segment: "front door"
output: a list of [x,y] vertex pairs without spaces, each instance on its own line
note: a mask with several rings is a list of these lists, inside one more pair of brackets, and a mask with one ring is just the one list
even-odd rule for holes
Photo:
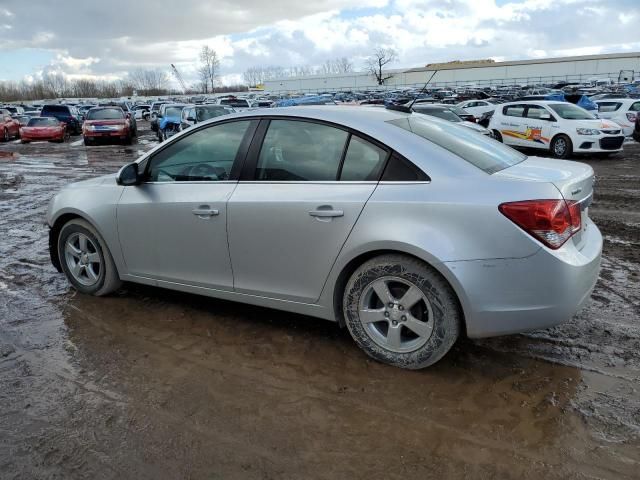
[[386,149],[339,128],[309,121],[277,119],[270,122],[249,181],[241,181],[229,201],[229,242],[235,280],[235,291],[274,298],[311,303],[317,301],[334,262],[366,203],[374,190],[388,153]]
[[227,241],[227,202],[237,185],[232,167],[244,158],[241,146],[252,133],[255,123],[246,120],[211,125],[181,137],[151,157],[146,168],[145,182],[138,186],[125,187],[117,212],[119,237],[128,271],[134,275],[185,284],[231,290],[234,286]]

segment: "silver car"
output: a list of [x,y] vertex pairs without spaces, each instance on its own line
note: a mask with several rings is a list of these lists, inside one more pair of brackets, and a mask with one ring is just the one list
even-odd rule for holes
[[442,358],[460,335],[477,338],[545,328],[567,320],[587,300],[599,274],[602,236],[587,214],[592,197],[593,170],[581,163],[528,157],[485,136],[446,121],[394,110],[324,106],[257,110],[215,118],[186,129],[114,174],[69,185],[52,199],[48,212],[52,261],[78,291],[99,296],[115,291],[124,280],[295,312],[334,321],[348,328],[356,343],[374,359],[405,368],[425,368]]

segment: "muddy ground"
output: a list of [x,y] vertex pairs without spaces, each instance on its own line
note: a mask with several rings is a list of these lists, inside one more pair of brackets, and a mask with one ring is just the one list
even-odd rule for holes
[[596,197],[590,213],[605,235],[603,269],[589,305],[569,322],[555,329],[482,341],[461,340],[437,366],[415,373],[371,362],[336,325],[316,319],[148,287],[127,285],[116,297],[96,298],[76,294],[49,263],[44,213],[50,197],[67,182],[112,172],[155,143],[147,129],[132,147],[109,146],[85,148],[76,136],[68,144],[0,144],[0,479],[71,478],[112,479],[170,479],[437,478],[640,478],[640,145],[629,143],[624,154],[605,159],[583,159],[597,171]]

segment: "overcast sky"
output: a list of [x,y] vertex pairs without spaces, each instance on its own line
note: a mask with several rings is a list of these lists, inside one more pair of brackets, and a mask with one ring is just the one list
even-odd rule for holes
[[176,64],[189,84],[195,82],[198,51],[204,43],[215,49],[222,58],[222,81],[227,84],[237,82],[246,68],[257,65],[318,65],[331,58],[346,56],[351,58],[356,69],[362,68],[366,56],[377,46],[393,47],[399,53],[395,68],[419,66],[434,62],[462,59],[492,58],[499,60],[632,51],[640,51],[640,0],[365,0],[353,1],[339,0],[315,1],[293,0],[116,0],[102,1],[80,0],[0,0],[0,80],[16,80],[34,78],[47,71],[62,72],[71,77],[92,76],[112,79],[126,76],[129,70],[140,67],[168,68],[170,63]]

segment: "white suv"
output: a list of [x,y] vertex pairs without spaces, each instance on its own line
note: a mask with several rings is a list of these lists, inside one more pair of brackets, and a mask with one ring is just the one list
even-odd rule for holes
[[488,126],[496,139],[506,144],[517,147],[528,147],[549,150],[556,158],[567,158],[574,153],[591,153],[608,154],[621,151],[625,137],[620,126],[610,120],[598,119],[587,111],[571,103],[555,101],[524,101],[507,103],[497,106]]
[[625,136],[631,136],[634,130],[637,116],[640,112],[640,99],[626,98],[615,98],[613,99],[603,99],[595,101],[598,106],[598,115],[600,118],[612,120],[622,127]]

